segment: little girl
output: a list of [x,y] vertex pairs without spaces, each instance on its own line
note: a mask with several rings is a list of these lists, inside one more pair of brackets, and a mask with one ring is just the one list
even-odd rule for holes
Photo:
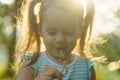
[[[21,35],[19,39],[18,37],[17,48],[17,52],[20,53],[24,54],[22,57],[22,61],[23,63],[20,69],[16,78],[16,80],[95,80],[95,76],[94,65],[90,58],[85,51],[85,46],[86,42],[85,41],[89,39],[91,34],[92,25],[94,14],[94,6],[92,1],[91,0],[87,0],[86,3],[86,10],[83,6],[82,1],[78,4],[74,4],[76,0],[29,0],[25,2],[22,25],[22,28],[20,33]],[[77,55],[74,51],[73,53],[73,51],[77,45],[76,45],[78,41],[79,43],[79,51]],[[43,40],[46,50],[41,52],[41,44],[42,44],[41,40]],[[89,36],[88,38],[86,37],[87,33],[88,32],[89,32]]]

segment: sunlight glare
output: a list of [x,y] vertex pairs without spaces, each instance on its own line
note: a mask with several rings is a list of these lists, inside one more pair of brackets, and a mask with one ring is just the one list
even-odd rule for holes
[[72,2],[76,5],[74,6],[78,6],[78,7],[82,4],[85,9],[86,3],[85,5],[86,1],[87,0],[72,0]]
[[[117,18],[115,16],[114,11],[115,13],[114,9],[112,10],[110,10],[114,7],[112,6],[110,6],[109,0],[108,2],[106,1],[107,2],[102,1],[104,2],[97,0],[95,2],[95,10],[96,8],[95,12],[96,10],[94,24],[93,33],[94,35],[93,36],[103,33],[104,34],[111,33],[115,31],[116,30],[116,26],[119,24]],[[113,1],[112,2],[113,4]]]
[[99,26],[94,28],[94,32],[95,30],[94,34],[96,35],[101,33],[105,34],[114,32],[115,28],[114,26],[104,25],[103,27]]
[[5,4],[11,5],[12,4],[16,1],[14,0],[0,0],[0,3]]
[[112,62],[108,64],[108,67],[109,71],[114,71],[118,69],[120,69],[120,60],[117,62]]
[[72,0],[76,5],[80,5],[82,1],[83,2],[85,0]]
[[75,6],[79,7],[82,3],[83,6],[84,12],[84,17],[86,14],[86,0],[72,0],[72,1],[75,5]]

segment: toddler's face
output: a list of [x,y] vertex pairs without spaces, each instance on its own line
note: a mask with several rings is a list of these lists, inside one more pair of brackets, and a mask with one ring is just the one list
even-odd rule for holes
[[58,58],[60,56],[57,54],[60,54],[60,51],[63,51],[63,54],[64,52],[66,57],[74,48],[75,47],[78,36],[78,34],[80,30],[80,24],[79,17],[78,17],[74,14],[67,12],[64,11],[57,8],[51,7],[47,9],[44,13],[44,14],[41,25],[42,35],[44,42],[44,43],[49,54],[51,54],[53,56]]

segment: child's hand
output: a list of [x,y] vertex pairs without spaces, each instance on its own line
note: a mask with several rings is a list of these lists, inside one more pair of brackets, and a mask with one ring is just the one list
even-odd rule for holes
[[43,68],[43,69],[38,75],[35,80],[52,80],[56,78],[59,80],[63,80],[62,77],[63,77],[63,73],[62,73],[58,70],[54,68],[48,67],[47,67]]

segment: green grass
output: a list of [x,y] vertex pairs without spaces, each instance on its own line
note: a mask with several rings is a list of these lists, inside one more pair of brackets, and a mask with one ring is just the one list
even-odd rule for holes
[[0,80],[15,80],[12,78],[0,78]]

